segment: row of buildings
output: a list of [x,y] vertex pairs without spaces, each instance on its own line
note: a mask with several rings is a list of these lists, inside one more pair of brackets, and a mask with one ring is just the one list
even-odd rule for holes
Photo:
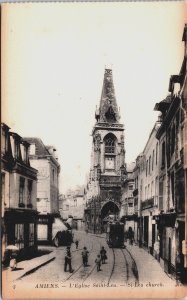
[[[186,260],[187,250],[186,244],[187,236],[187,222],[186,218],[187,200],[187,83],[186,79],[187,67],[187,24],[184,29],[183,38],[185,44],[184,51],[184,58],[179,75],[172,75],[169,82],[169,94],[165,99],[160,102],[155,104],[154,110],[159,111],[159,117],[150,134],[147,142],[143,151],[137,158],[133,172],[127,169],[127,177],[123,185],[124,193],[126,197],[122,198],[122,209],[120,213],[121,219],[124,220],[126,228],[130,225],[134,228],[135,238],[136,243],[148,250],[155,258],[159,260],[161,265],[166,272],[186,282],[187,274],[187,264]],[[129,196],[127,191],[131,189],[134,184],[133,193]],[[131,208],[131,213],[128,209],[124,210],[125,207],[129,208],[129,204]]]
[[84,186],[78,186],[74,189],[70,189],[63,195],[59,195],[59,208],[60,214],[63,220],[63,221],[67,222],[69,218],[73,220],[71,220],[72,224],[72,227],[75,229],[82,230],[86,229],[84,227],[84,211],[85,205],[84,190]]
[[134,232],[135,243],[144,248],[159,261],[164,270],[182,281],[186,281],[187,275],[187,158],[187,84],[186,80],[187,62],[187,25],[185,25],[183,36],[184,46],[184,58],[179,75],[172,75],[169,82],[169,95],[163,100],[155,105],[154,110],[159,111],[158,120],[153,127],[143,151],[138,156],[135,162],[129,165],[125,164],[124,133],[124,126],[119,122],[120,116],[116,101],[111,70],[105,69],[103,85],[99,109],[96,110],[96,123],[92,131],[93,142],[90,173],[85,196],[86,201],[85,216],[86,225],[91,232],[104,232],[107,218],[112,214],[124,222],[126,231],[131,227]]
[[15,132],[10,131],[10,128],[2,122],[1,127],[1,195],[2,205],[1,209],[2,215],[2,238],[3,254],[7,245],[16,245],[23,255],[27,254],[31,251],[36,250],[38,242],[52,242],[52,225],[56,217],[60,217],[58,196],[59,192],[58,186],[60,167],[56,156],[54,147],[50,146],[45,146],[41,140],[37,138],[23,138]]

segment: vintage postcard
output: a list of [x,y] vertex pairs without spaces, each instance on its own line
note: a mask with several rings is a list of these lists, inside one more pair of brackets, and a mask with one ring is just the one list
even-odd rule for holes
[[148,2],[45,2],[1,3],[1,98],[2,108],[1,131],[1,193],[2,299],[92,299],[187,298],[187,74],[187,6],[185,2],[175,1]]

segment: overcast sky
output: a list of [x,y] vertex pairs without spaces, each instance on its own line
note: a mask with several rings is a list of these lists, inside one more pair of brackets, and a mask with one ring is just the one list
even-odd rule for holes
[[85,182],[85,177],[89,170],[92,138],[91,133],[94,123],[95,106],[99,104],[103,80],[105,66],[112,67],[117,102],[120,107],[121,115],[121,120],[125,125],[126,163],[134,161],[144,147],[154,123],[157,119],[158,113],[153,111],[155,103],[161,101],[167,96],[170,75],[179,73],[184,53],[182,36],[187,10],[186,4],[179,2],[160,2],[144,3],[130,2],[122,3],[47,3],[3,4],[2,17],[2,89],[3,111],[2,120],[8,124],[12,130],[23,136],[40,137],[45,144],[52,144],[56,147],[61,167],[60,191],[64,192],[69,188]]

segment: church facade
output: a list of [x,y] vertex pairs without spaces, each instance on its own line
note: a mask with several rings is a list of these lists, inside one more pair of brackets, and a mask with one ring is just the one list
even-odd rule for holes
[[86,200],[85,219],[85,224],[88,231],[96,233],[103,232],[105,229],[105,225],[110,215],[117,219],[119,215],[121,204],[122,185],[126,175],[125,160],[124,131],[124,125],[120,121],[120,116],[115,94],[112,71],[111,69],[105,69],[102,92],[99,107],[96,111],[95,116],[96,122],[93,128],[92,135],[92,142],[91,165],[89,177],[85,196]]

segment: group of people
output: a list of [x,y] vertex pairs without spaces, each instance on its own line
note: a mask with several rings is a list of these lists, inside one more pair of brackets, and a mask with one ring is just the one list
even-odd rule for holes
[[[107,253],[104,247],[102,245],[102,247],[99,254],[98,254],[96,259],[95,260],[96,265],[97,269],[97,271],[101,271],[101,264],[105,264],[105,262],[107,258]],[[67,267],[69,268],[69,272],[72,273],[73,271],[71,262],[72,258],[71,253],[70,246],[67,246],[66,250],[64,266],[64,271],[67,272]],[[84,246],[81,254],[82,256],[83,266],[86,267],[88,266],[88,262],[89,250],[88,252],[87,247]],[[79,242],[77,240],[75,241],[76,249],[78,249]]]

